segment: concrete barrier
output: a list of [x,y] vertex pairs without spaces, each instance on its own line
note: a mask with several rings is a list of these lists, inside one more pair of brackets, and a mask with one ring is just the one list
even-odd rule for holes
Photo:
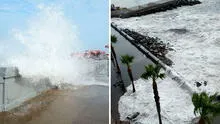
[[41,92],[49,89],[52,88],[52,84],[51,84],[49,79],[48,78],[44,78],[36,80],[30,79],[32,78],[27,78],[20,76],[19,71],[16,67],[1,67],[0,70],[0,83],[1,81],[0,88],[0,102],[1,108],[0,106],[0,111],[7,111],[20,105],[25,101],[40,94]]

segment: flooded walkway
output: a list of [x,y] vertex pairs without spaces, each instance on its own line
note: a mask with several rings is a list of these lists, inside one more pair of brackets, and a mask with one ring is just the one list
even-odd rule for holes
[[[116,31],[113,29],[111,29],[111,34],[116,36],[117,38],[117,43],[113,44],[115,49],[118,61],[121,71],[121,75],[126,87],[130,85],[130,80],[127,73],[127,67],[121,63],[120,58],[121,55],[130,54],[128,55],[134,56],[134,61],[132,65],[131,66],[133,75],[135,80],[139,79],[141,75],[144,71],[144,66],[150,64],[152,64],[151,60],[148,59],[137,49],[128,41],[124,38]],[[116,82],[120,81],[119,80],[117,72],[116,74],[116,69],[112,63],[111,72],[111,115],[114,120],[118,120],[119,119],[118,106],[118,102],[120,98],[123,94],[123,92],[119,87],[115,87]]]
[[[31,107],[32,111],[29,114],[25,115],[25,113],[13,113],[6,115],[8,116],[2,116],[1,114],[0,123],[3,124],[89,124],[87,123],[94,124],[103,124],[108,123],[109,119],[108,110],[109,100],[108,87],[102,86],[84,86],[86,87],[81,87],[75,90],[61,90],[53,91],[39,98],[38,98],[32,102],[27,106],[34,106],[36,102],[45,103],[37,107]],[[43,105],[46,104],[45,106]]]

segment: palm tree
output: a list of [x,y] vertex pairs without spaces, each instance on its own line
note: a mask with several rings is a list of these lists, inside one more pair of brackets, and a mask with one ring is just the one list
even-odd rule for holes
[[114,68],[116,66],[115,63],[113,55],[111,53],[111,60],[113,64]]
[[152,84],[154,95],[154,97],[156,105],[158,115],[159,119],[159,124],[162,124],[162,121],[160,111],[161,111],[160,108],[160,103],[159,99],[160,99],[157,87],[156,79],[161,78],[162,80],[165,76],[165,74],[164,73],[160,73],[160,71],[161,67],[158,65],[155,66],[151,65],[147,65],[149,66],[145,66],[145,71],[141,76],[141,78],[146,79],[147,79],[151,78],[153,82]]
[[133,61],[134,57],[132,56],[126,55],[122,55],[121,57],[121,61],[122,63],[127,65],[127,71],[129,75],[132,85],[133,90],[133,94],[136,90],[135,89],[133,77],[131,67],[130,65]]
[[[114,56],[114,58],[116,65],[117,69],[117,73],[121,73],[120,68],[118,64],[117,57],[116,58],[116,53],[112,44],[117,42],[117,37],[115,35],[111,35],[111,49],[112,53],[111,51],[113,58]],[[114,62],[113,63],[114,65]]]
[[215,101],[217,96],[217,93],[216,93],[213,95],[208,96],[207,93],[203,92],[199,94],[198,93],[194,93],[192,97],[192,101],[194,106],[194,113],[195,115],[198,114],[201,116],[199,121],[198,124],[211,124],[212,121],[214,117],[220,114],[220,103]]

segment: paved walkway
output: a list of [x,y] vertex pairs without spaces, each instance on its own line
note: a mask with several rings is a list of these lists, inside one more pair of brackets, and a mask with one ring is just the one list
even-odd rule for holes
[[26,109],[21,107],[20,110],[22,112],[15,112],[7,113],[5,117],[1,116],[0,121],[1,124],[107,124],[109,120],[108,118],[109,114],[108,109],[108,103],[109,99],[108,94],[108,87],[100,86],[85,86],[87,87],[82,87],[76,90],[53,91],[42,96],[36,100],[32,101],[25,106]]

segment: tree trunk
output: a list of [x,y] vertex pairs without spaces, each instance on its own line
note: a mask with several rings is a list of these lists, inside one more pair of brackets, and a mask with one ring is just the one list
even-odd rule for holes
[[162,124],[162,121],[160,111],[161,111],[160,108],[160,103],[159,98],[160,100],[159,95],[156,82],[154,78],[153,79],[153,85],[152,83],[153,87],[154,97],[156,105],[158,115],[159,119],[159,124]]
[[129,66],[130,65],[126,65],[128,66],[128,73],[132,84],[133,92],[133,93],[136,92],[134,84],[132,72]]
[[118,64],[118,63],[115,51],[113,46],[111,44],[111,51],[116,63],[117,71],[117,73],[121,73],[120,68]]
[[205,124],[205,120],[201,117],[198,123],[199,124]]
[[121,73],[120,73],[116,75],[117,77],[115,78],[120,79],[118,80],[122,82],[121,83],[120,87],[124,93],[126,92],[126,88],[124,82],[122,78]]
[[111,52],[111,60],[115,68],[116,65],[115,64],[114,58]]

